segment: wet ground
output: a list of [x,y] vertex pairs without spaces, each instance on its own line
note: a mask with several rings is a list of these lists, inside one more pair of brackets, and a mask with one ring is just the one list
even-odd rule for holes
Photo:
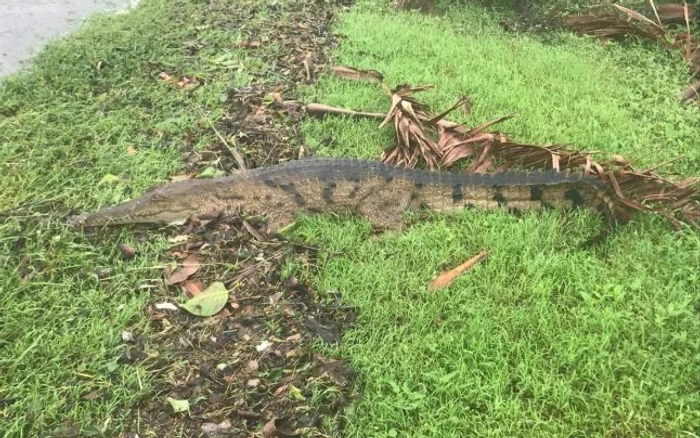
[[44,44],[54,38],[62,36],[78,28],[83,21],[94,13],[124,10],[136,4],[138,0],[0,0],[0,77],[16,72],[26,66],[28,60],[38,52]]

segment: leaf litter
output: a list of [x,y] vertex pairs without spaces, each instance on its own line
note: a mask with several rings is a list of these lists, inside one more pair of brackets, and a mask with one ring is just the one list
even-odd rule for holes
[[[186,281],[169,285],[167,281],[155,291],[145,310],[149,318],[148,336],[139,336],[138,328],[128,328],[135,334],[121,359],[123,363],[137,362],[152,372],[156,397],[143,400],[134,408],[139,410],[141,437],[148,431],[169,437],[169,432],[183,431],[182,436],[200,436],[204,433],[243,437],[275,430],[276,436],[339,436],[343,428],[342,410],[357,397],[354,386],[354,375],[344,360],[319,354],[313,346],[317,341],[338,343],[342,332],[354,324],[354,310],[341,305],[334,294],[315,292],[307,281],[283,274],[284,262],[290,259],[313,268],[318,253],[315,248],[273,239],[264,241],[257,240],[247,227],[261,234],[265,226],[263,219],[230,217],[214,220],[204,224],[184,224],[185,229],[171,231],[173,235],[185,233],[191,238],[171,248],[171,257],[182,258],[183,253],[197,254],[200,266]],[[164,304],[182,302],[180,309]],[[185,401],[190,408],[184,412]],[[317,324],[309,327],[309,320]]]
[[[163,270],[163,280],[146,286],[153,295],[145,309],[149,322],[146,336],[141,328],[128,327],[135,339],[126,344],[121,363],[138,363],[152,372],[155,397],[141,400],[135,407],[130,436],[203,436],[305,436],[340,436],[344,427],[343,409],[355,398],[354,375],[344,360],[319,354],[313,344],[324,342],[340,343],[343,331],[354,324],[354,309],[342,306],[335,295],[313,290],[307,281],[281,273],[287,260],[314,270],[317,249],[265,237],[262,218],[213,218],[205,223],[192,220],[170,231],[168,238],[170,264]],[[217,141],[206,149],[195,148],[198,132],[190,132],[180,152],[185,165],[180,174],[171,178],[172,182],[270,165],[312,154],[304,144],[299,127],[306,113],[304,105],[296,99],[296,85],[312,83],[327,66],[327,52],[337,47],[337,38],[330,30],[336,12],[351,2],[344,0],[321,2],[306,0],[292,2],[212,4],[212,8],[225,8],[228,12],[222,26],[242,32],[238,47],[266,67],[248,73],[255,77],[250,86],[230,88],[224,95],[227,111],[220,121],[203,123]],[[153,72],[157,81],[185,92],[207,84],[163,66]]]

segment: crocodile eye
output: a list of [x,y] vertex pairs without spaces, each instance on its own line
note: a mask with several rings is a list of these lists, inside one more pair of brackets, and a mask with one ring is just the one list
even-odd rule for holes
[[153,194],[151,198],[152,201],[157,203],[164,202],[166,201],[166,197],[162,195],[158,194]]

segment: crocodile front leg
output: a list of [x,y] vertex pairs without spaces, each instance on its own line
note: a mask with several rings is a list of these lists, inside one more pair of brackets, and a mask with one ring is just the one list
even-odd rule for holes
[[360,202],[357,208],[358,213],[367,218],[374,228],[384,231],[399,231],[403,229],[404,225],[403,214],[410,205],[412,194],[410,190],[398,190],[393,187],[383,187],[374,190]]

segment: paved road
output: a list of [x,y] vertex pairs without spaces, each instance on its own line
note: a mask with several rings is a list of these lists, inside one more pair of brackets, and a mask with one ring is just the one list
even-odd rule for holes
[[95,12],[124,10],[138,2],[134,0],[0,0],[0,78],[21,69],[26,62],[50,39],[64,35],[80,26],[84,19]]

